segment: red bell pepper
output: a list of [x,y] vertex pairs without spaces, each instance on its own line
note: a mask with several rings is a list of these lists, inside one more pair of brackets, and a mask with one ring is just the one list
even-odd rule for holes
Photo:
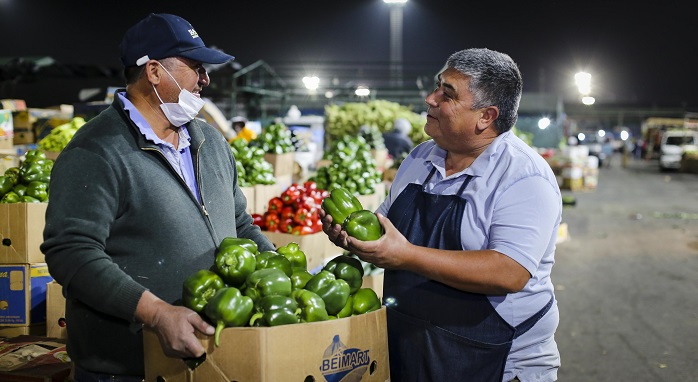
[[294,220],[291,218],[285,218],[280,221],[279,227],[279,231],[283,233],[292,233],[292,230],[295,225]]
[[273,197],[273,198],[269,200],[268,205],[267,211],[269,212],[280,213],[284,205],[284,204],[280,197]]
[[273,232],[277,232],[279,230],[280,218],[278,214],[270,211],[267,211],[264,215],[265,226],[267,231]]
[[284,205],[290,205],[294,203],[301,196],[301,192],[297,184],[293,183],[282,193],[280,197]]
[[262,229],[264,229],[266,228],[265,224],[265,220],[262,214],[253,213],[251,216],[252,216],[253,220],[253,224],[258,226]]
[[280,216],[281,220],[288,219],[292,219],[295,215],[295,211],[293,207],[291,206],[286,205],[281,209]]
[[302,225],[295,225],[292,231],[292,234],[299,235],[305,235],[314,233],[312,228],[308,226]]
[[307,226],[312,226],[314,222],[318,220],[319,216],[317,209],[313,208],[312,209],[304,208],[299,208],[296,213],[293,219],[297,224]]

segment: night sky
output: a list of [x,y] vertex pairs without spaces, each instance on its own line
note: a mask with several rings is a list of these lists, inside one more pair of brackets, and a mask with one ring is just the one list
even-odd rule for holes
[[[690,2],[665,1],[657,3],[594,1],[581,2],[557,1],[477,2],[457,0],[409,0],[404,9],[403,46],[403,64],[440,68],[450,53],[468,47],[485,47],[509,53],[519,65],[523,73],[526,91],[568,92],[574,88],[573,73],[583,69],[592,74],[592,92],[599,102],[671,106],[698,105],[698,20],[689,8]],[[0,57],[49,56],[62,63],[100,65],[119,68],[118,47],[123,31],[150,12],[175,13],[190,21],[208,46],[218,47],[231,54],[243,67],[261,59],[271,64],[302,63],[310,67],[326,62],[366,62],[387,63],[389,59],[389,8],[380,0],[318,1],[161,1],[124,1],[112,3],[80,1],[32,0],[0,0],[0,31],[3,37],[0,43]]]

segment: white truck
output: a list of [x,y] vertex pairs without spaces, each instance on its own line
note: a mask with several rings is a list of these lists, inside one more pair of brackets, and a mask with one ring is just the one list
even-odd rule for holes
[[671,169],[681,169],[681,161],[683,153],[687,151],[693,151],[698,150],[698,131],[694,130],[680,129],[666,130],[662,135],[660,146],[660,150],[659,167],[662,172]]

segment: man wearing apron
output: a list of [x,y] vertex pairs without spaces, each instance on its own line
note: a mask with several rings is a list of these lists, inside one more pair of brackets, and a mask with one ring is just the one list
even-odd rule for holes
[[323,216],[323,229],[335,244],[386,270],[383,292],[387,313],[391,381],[523,381],[556,381],[560,358],[554,336],[559,317],[550,275],[554,261],[555,245],[562,209],[560,192],[555,175],[542,157],[510,131],[516,121],[522,86],[521,74],[513,60],[507,55],[486,49],[468,49],[451,54],[434,90],[426,99],[429,109],[425,131],[432,139],[417,146],[401,164],[386,200],[376,212],[386,232],[379,240],[363,242],[350,237],[328,216]]

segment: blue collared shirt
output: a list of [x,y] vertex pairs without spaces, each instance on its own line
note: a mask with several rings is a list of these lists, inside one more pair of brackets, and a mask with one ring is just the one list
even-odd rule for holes
[[[460,197],[467,200],[461,227],[462,248],[466,250],[495,250],[517,261],[532,275],[527,284],[520,292],[499,296],[488,296],[491,303],[501,317],[511,325],[516,326],[540,310],[555,293],[550,276],[554,262],[557,234],[562,212],[561,196],[555,175],[545,160],[510,131],[501,135],[465,170],[446,177],[445,162],[447,152],[430,140],[417,146],[402,163],[386,199],[377,211],[386,216],[391,205],[406,186],[411,183],[423,184],[433,166],[437,170],[425,188],[428,193],[450,195],[457,193],[466,175],[474,176]],[[560,363],[557,346],[553,336],[559,321],[558,304],[554,303],[549,312],[530,330],[514,340],[505,370],[504,380],[511,380],[517,374],[521,380],[553,381]]]
[[174,147],[171,143],[161,140],[155,133],[152,128],[136,108],[126,97],[125,92],[120,92],[118,95],[124,104],[124,108],[129,114],[130,118],[146,138],[156,144],[162,151],[170,164],[185,182],[192,193],[200,203],[201,201],[193,165],[190,147],[190,137],[185,124],[179,128],[179,136],[178,149]]

